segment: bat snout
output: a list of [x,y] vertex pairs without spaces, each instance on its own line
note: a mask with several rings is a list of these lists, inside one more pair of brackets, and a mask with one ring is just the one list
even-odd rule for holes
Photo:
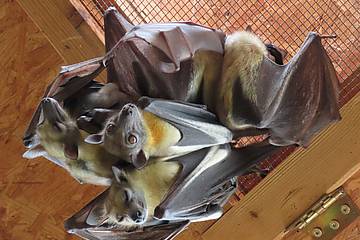
[[137,224],[143,224],[146,220],[146,211],[144,209],[140,209],[142,210],[139,210],[134,213],[130,216],[133,221]]
[[127,116],[132,116],[135,112],[136,114],[137,109],[136,105],[132,104],[129,104],[125,105],[122,109],[121,114]]
[[50,123],[61,122],[65,121],[66,114],[63,109],[60,105],[55,99],[49,98],[44,98],[41,102],[41,109],[42,107],[41,117],[39,117],[43,120],[39,122],[41,123],[45,120],[48,120]]

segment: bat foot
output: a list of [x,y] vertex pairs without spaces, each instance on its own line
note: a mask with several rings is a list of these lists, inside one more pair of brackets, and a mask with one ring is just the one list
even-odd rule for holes
[[271,169],[269,168],[260,168],[259,166],[255,166],[251,171],[253,173],[254,173],[263,179],[270,173]]

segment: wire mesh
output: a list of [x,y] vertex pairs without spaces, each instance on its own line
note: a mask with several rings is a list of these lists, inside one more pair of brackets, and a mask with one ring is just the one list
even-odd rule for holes
[[[323,39],[323,43],[332,60],[341,83],[340,102],[341,106],[350,100],[360,89],[360,1],[356,0],[299,0],[293,1],[277,0],[167,0],[79,0],[103,29],[103,14],[108,7],[113,6],[127,15],[134,24],[154,22],[185,21],[190,21],[216,28],[228,33],[243,29],[248,26],[266,42],[271,42],[284,49],[288,52],[287,61],[296,53],[309,31],[317,32],[323,35],[337,35],[336,39]],[[286,158],[290,153],[294,151],[296,147],[288,147],[279,154],[267,159],[261,164],[261,168],[272,170]],[[255,186],[261,179],[257,174],[252,174],[239,178],[240,191],[247,192]],[[243,139],[243,146],[252,140]]]

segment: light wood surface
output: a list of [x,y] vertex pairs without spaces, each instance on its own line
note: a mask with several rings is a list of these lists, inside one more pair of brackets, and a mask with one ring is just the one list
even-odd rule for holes
[[60,67],[64,62],[42,32],[31,20],[16,1],[0,0],[0,74],[1,78],[0,85],[0,167],[0,240],[52,240],[79,239],[66,233],[63,227],[63,221],[99,193],[103,189],[94,186],[80,185],[75,181],[63,170],[44,159],[26,160],[20,157],[25,150],[21,141],[23,133],[35,107],[43,93],[46,86],[57,74]]
[[[88,41],[81,33],[77,31],[70,21],[67,12],[69,8],[71,12],[74,9],[68,0],[48,0],[44,1],[22,0],[17,0],[27,14],[44,34],[48,39],[58,53],[64,60],[66,64],[72,64],[92,58],[102,56],[104,53],[103,46],[98,38],[97,40],[101,43],[91,44],[93,41]],[[105,81],[105,76],[103,75],[98,78]],[[94,37],[91,39],[96,41]]]

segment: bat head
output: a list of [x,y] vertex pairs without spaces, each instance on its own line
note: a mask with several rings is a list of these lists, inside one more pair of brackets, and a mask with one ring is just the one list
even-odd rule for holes
[[[39,140],[40,144],[47,148],[51,151],[56,149],[64,153],[65,157],[72,159],[77,159],[78,155],[78,151],[77,142],[80,138],[80,133],[78,128],[76,124],[70,117],[66,112],[55,99],[49,98],[44,98],[41,102],[41,113],[40,117],[39,122],[36,129],[36,136]],[[33,150],[31,147],[29,151]]]
[[142,114],[136,105],[130,103],[123,106],[120,112],[111,117],[107,122],[103,131],[99,134],[94,134],[89,136],[84,140],[88,143],[93,144],[104,144],[105,149],[109,152],[134,165],[138,169],[144,167],[148,161],[143,149],[147,137]]
[[98,207],[94,209],[95,215],[101,216],[100,219],[103,219],[100,224],[107,224],[111,226],[124,227],[130,228],[133,226],[144,224],[147,219],[147,209],[146,202],[144,196],[141,192],[133,190],[127,179],[125,171],[113,166],[114,180],[109,190],[109,193],[103,205],[99,205]]

